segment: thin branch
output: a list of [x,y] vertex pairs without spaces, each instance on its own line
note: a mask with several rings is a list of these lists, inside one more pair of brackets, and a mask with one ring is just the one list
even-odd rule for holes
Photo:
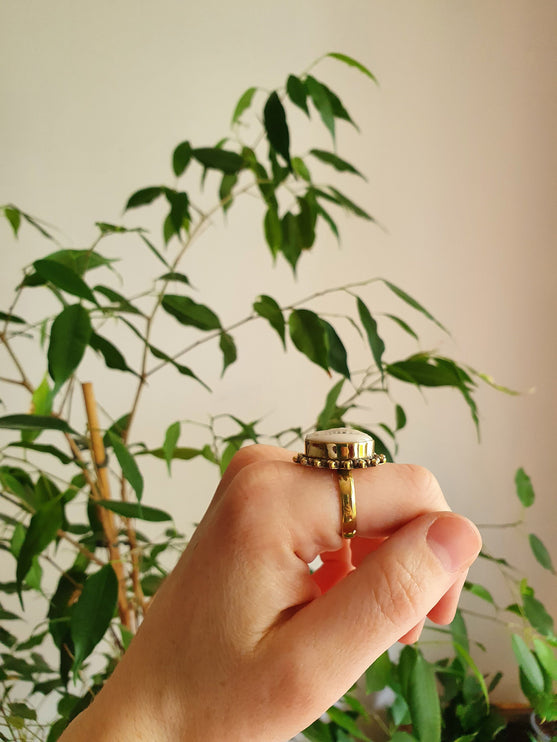
[[33,386],[27,377],[24,370],[17,357],[12,349],[5,333],[1,333],[0,336],[0,341],[5,345],[6,349],[18,371],[21,377],[21,382],[24,387],[33,395],[34,390]]
[[66,532],[61,529],[57,530],[57,536],[71,544],[75,548],[84,556],[90,561],[102,567],[106,566],[106,562],[100,559],[92,552],[85,547],[72,537]]

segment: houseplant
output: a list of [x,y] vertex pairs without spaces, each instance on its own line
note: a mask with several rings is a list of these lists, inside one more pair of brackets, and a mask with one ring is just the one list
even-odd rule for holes
[[[478,425],[474,391],[478,382],[490,380],[435,352],[416,351],[412,314],[445,330],[427,309],[393,282],[373,276],[320,292],[320,296],[342,294],[352,306],[340,320],[314,308],[317,294],[287,305],[268,295],[255,296],[251,313],[241,320],[223,319],[196,296],[187,263],[190,248],[200,241],[210,222],[249,195],[259,198],[264,240],[273,260],[286,260],[293,269],[316,247],[316,237],[324,227],[339,237],[338,209],[371,223],[372,216],[337,187],[337,180],[360,177],[361,173],[333,150],[314,148],[300,156],[289,121],[289,111],[297,109],[325,128],[334,145],[337,126],[355,125],[339,97],[316,76],[313,69],[288,77],[285,88],[268,93],[251,87],[240,98],[233,114],[231,136],[208,148],[181,141],[171,156],[174,185],[142,187],[128,199],[126,225],[97,222],[97,237],[87,249],[61,247],[45,223],[11,203],[2,209],[16,237],[34,229],[45,239],[46,255],[28,265],[18,280],[13,299],[1,312],[2,396],[6,409],[1,421],[2,546],[14,577],[0,586],[3,654],[2,732],[7,739],[42,738],[55,741],[68,722],[90,701],[128,645],[152,597],[185,539],[174,527],[171,514],[155,506],[141,469],[147,458],[161,459],[170,471],[178,462],[201,458],[224,470],[236,450],[247,441],[265,440],[290,445],[300,440],[305,429],[357,422],[358,406],[377,393],[396,401],[397,383],[428,387],[451,387],[460,393]],[[139,408],[152,400],[154,383],[163,369],[173,368],[192,387],[207,395],[208,379],[200,378],[186,357],[204,344],[216,346],[222,373],[242,358],[235,333],[258,323],[271,331],[286,349],[298,351],[312,363],[307,372],[331,375],[330,391],[314,420],[295,420],[287,430],[268,432],[261,423],[225,413],[200,421],[205,437],[196,448],[178,445],[189,422],[174,419],[173,400],[168,401],[168,425],[142,441],[134,433]],[[367,713],[350,694],[351,711],[331,710],[330,720],[307,731],[308,739],[361,739],[355,720]],[[135,259],[116,265],[112,256],[120,240],[131,239],[147,252],[157,270],[149,273],[146,288],[129,295],[126,281],[135,274]],[[376,420],[370,430],[379,450],[391,457],[400,430],[406,426],[406,412],[393,400],[390,420]],[[364,371],[351,370],[340,324],[356,327],[368,349],[369,361]],[[126,409],[107,410],[99,390],[108,388],[113,375],[128,377],[132,390]],[[376,283],[381,283],[401,302],[402,316],[369,311],[370,296]],[[413,350],[405,358],[387,361],[386,325],[405,335]],[[137,209],[162,207],[162,237],[154,236],[136,223]],[[161,347],[160,317],[189,333],[187,343]],[[432,666],[421,654],[408,649],[400,661],[431,679]],[[57,718],[45,732],[36,711],[44,699],[56,700]],[[373,82],[373,73],[353,59],[337,53],[327,55]],[[45,607],[38,625],[23,623],[33,595]],[[40,293],[53,299],[45,312],[34,303],[21,312],[26,297]],[[93,384],[80,381],[93,354],[98,360]],[[203,187],[217,190],[213,205],[199,206]],[[250,129],[244,124],[258,104],[262,113]],[[369,673],[368,688],[376,687],[378,665]],[[461,661],[462,675],[474,674],[474,665]],[[18,391],[17,404],[12,404],[10,390]]]

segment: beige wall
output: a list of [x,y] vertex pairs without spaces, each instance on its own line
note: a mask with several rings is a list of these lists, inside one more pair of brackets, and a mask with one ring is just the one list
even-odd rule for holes
[[[12,201],[60,228],[64,245],[84,246],[94,237],[94,220],[119,222],[126,197],[138,187],[170,180],[169,159],[173,146],[186,137],[200,145],[212,144],[224,134],[236,99],[252,83],[270,89],[326,51],[342,51],[361,60],[377,74],[381,87],[375,88],[353,71],[324,62],[320,73],[341,96],[363,131],[341,130],[338,151],[369,175],[368,185],[347,182],[346,188],[386,226],[386,232],[345,220],[342,251],[324,234],[318,256],[304,260],[295,286],[286,267],[272,271],[248,206],[231,213],[227,230],[217,225],[192,252],[185,269],[206,300],[231,322],[246,314],[255,295],[265,291],[284,301],[363,277],[382,274],[422,300],[452,330],[452,340],[418,322],[425,348],[437,347],[516,389],[537,391],[516,399],[481,390],[482,441],[480,446],[463,403],[453,394],[400,393],[410,418],[398,459],[422,463],[436,472],[453,507],[484,523],[514,519],[519,510],[513,499],[513,474],[519,464],[531,473],[538,495],[537,513],[529,528],[555,547],[555,487],[553,454],[557,405],[555,321],[556,308],[557,158],[557,6],[553,0],[469,0],[465,3],[434,0],[344,0],[198,2],[121,0],[94,2],[2,2],[0,32],[1,117],[0,202]],[[225,410],[247,418],[266,415],[270,431],[292,422],[309,423],[329,382],[321,373],[284,359],[277,343],[247,332],[238,335],[242,363],[232,368],[212,398],[170,373],[154,392],[139,421],[138,437],[160,445],[163,427],[177,417],[198,419]],[[149,503],[171,508],[185,530],[201,516],[215,482],[214,474],[194,463],[167,482],[160,467],[149,468]],[[13,284],[13,270],[39,255],[43,245],[26,231],[16,246],[2,224],[1,294]],[[491,549],[506,552],[539,575],[524,545],[496,530],[488,533]],[[492,670],[509,644],[485,622],[477,627],[494,656],[484,667]],[[127,387],[101,388],[98,392],[116,412],[124,412]],[[540,575],[533,584],[547,590],[546,603],[557,614],[554,582]],[[393,307],[388,296],[379,290],[365,294],[378,312]],[[210,352],[195,359],[196,369],[216,383]],[[484,563],[475,569],[472,580],[493,580]],[[513,676],[501,687],[503,697],[517,696]],[[150,267],[135,257],[139,279]],[[180,442],[195,445],[194,428]],[[128,225],[143,218],[130,215]],[[398,334],[389,341],[398,349]]]

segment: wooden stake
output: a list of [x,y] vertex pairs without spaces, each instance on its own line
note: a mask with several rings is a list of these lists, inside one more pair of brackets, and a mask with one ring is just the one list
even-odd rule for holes
[[[107,467],[107,457],[99,424],[95,397],[92,383],[87,382],[82,384],[82,388],[91,442],[91,450],[97,478],[97,487],[92,489],[92,495],[94,499],[111,500],[110,485]],[[107,541],[110,559],[118,580],[118,606],[121,623],[129,629],[131,625],[130,607],[127,596],[126,585],[126,578],[118,544],[118,535],[114,519],[113,512],[99,506],[98,513]]]

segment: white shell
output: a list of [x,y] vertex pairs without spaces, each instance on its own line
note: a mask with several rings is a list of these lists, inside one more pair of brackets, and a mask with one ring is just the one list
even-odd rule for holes
[[339,443],[363,443],[373,440],[370,436],[356,429],[348,428],[338,428],[318,431],[308,434],[305,439],[315,443],[328,443],[332,442]]

